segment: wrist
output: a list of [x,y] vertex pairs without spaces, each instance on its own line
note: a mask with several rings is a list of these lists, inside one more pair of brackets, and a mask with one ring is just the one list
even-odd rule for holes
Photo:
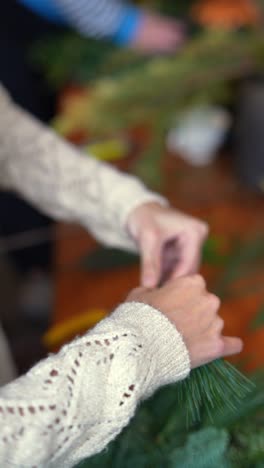
[[181,335],[171,321],[162,313],[153,307],[147,304],[138,302],[128,302],[120,305],[112,315],[112,318],[118,326],[118,321],[125,328],[133,330],[137,335],[142,337],[143,351],[146,361],[149,356],[150,367],[146,387],[143,392],[145,397],[150,396],[158,387],[182,380],[188,376],[190,371],[190,360],[187,348]]
[[137,237],[139,229],[142,225],[147,216],[148,216],[152,213],[157,214],[157,212],[162,211],[168,206],[169,202],[164,198],[159,199],[146,201],[135,207],[129,214],[127,218],[127,222],[126,224],[127,230],[132,237],[135,238]]

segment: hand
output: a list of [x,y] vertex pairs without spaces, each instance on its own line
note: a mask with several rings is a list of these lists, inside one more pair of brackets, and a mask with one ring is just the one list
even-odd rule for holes
[[185,33],[183,24],[174,20],[155,14],[146,14],[141,23],[134,39],[131,43],[132,47],[143,52],[150,53],[166,53],[173,52],[182,45],[185,39]]
[[207,236],[208,232],[208,225],[201,221],[169,207],[164,207],[157,203],[145,203],[134,209],[128,218],[127,227],[129,232],[136,242],[138,246],[141,256],[141,284],[146,287],[152,288],[165,281],[170,277],[173,278],[197,272],[200,264],[201,250],[203,243]]
[[218,314],[220,303],[219,299],[214,295],[207,292],[204,279],[198,275],[194,275],[169,281],[166,285],[159,289],[149,290],[142,288],[136,289],[129,294],[127,301],[133,301],[148,304],[163,313],[175,326],[183,338],[189,353],[191,364],[191,368],[195,368],[222,357],[232,355],[240,352],[243,346],[242,342],[239,338],[231,337],[226,337],[222,335],[224,323]]

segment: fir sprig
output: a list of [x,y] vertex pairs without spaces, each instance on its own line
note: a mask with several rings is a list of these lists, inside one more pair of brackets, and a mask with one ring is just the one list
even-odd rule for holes
[[222,360],[218,360],[205,366],[200,367],[192,371],[188,378],[177,384],[176,391],[178,401],[181,406],[183,403],[186,411],[186,420],[188,425],[195,423],[200,423],[203,417],[207,417],[213,424],[214,420],[214,412],[226,409],[235,412],[243,400],[254,388],[254,384],[229,363]]

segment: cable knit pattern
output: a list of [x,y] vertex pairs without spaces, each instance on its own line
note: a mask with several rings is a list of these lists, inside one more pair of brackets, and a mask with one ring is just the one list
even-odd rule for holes
[[132,250],[136,248],[133,241],[126,231],[125,225],[128,214],[139,205],[145,202],[152,201],[166,202],[163,198],[149,191],[134,177],[121,173],[110,166],[81,153],[58,137],[52,130],[46,127],[13,104],[4,90],[0,85],[0,186],[19,192],[26,199],[50,216],[66,221],[79,223],[93,233],[97,239],[106,244]]
[[[127,424],[134,413],[137,403],[154,392],[159,386],[185,378],[189,374],[190,364],[187,350],[180,335],[172,324],[158,311],[144,304],[136,303],[125,303],[87,334],[64,347],[57,355],[53,355],[42,361],[25,375],[0,389],[0,466],[26,468],[70,468],[84,458],[101,451]],[[72,147],[62,141],[51,131],[11,103],[4,90],[0,87],[0,186],[15,190],[48,214],[60,219],[79,222],[105,243],[129,249],[136,248],[125,230],[125,223],[129,212],[142,202],[157,200],[163,203],[163,199],[147,191],[139,181],[79,153]]]
[[71,467],[84,458],[101,451],[126,426],[133,415],[138,402],[151,394],[159,386],[183,379],[189,374],[190,364],[187,350],[180,335],[171,323],[159,312],[147,305],[138,303],[128,303],[120,306],[111,316],[100,323],[90,332],[66,346],[58,353],[41,362],[28,373],[0,390],[0,418],[1,424],[0,447],[0,467],[12,466],[32,468],[64,468]]

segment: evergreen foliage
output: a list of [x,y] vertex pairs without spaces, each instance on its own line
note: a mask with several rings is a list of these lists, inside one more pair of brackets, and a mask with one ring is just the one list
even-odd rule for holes
[[220,412],[228,408],[231,413],[236,411],[245,397],[249,393],[253,386],[248,379],[241,374],[238,370],[226,361],[218,360],[196,369],[191,372],[190,377],[178,383],[176,393],[178,400],[178,406],[185,405],[187,426],[195,422],[199,423],[205,416],[209,421],[214,422],[214,411]]
[[[194,33],[180,53],[165,57],[146,57],[131,50],[121,49],[107,42],[88,40],[73,33],[63,35],[37,45],[34,49],[33,58],[44,70],[49,80],[57,87],[70,82],[88,84],[89,92],[80,98],[80,106],[61,115],[54,122],[55,128],[66,135],[77,130],[88,130],[90,136],[108,136],[138,125],[147,125],[151,129],[152,137],[142,156],[134,168],[134,172],[151,185],[157,187],[162,183],[160,164],[164,146],[165,135],[170,127],[175,124],[182,114],[187,109],[199,104],[218,103],[228,103],[234,94],[233,84],[239,79],[264,72],[264,32],[255,28],[241,31],[199,31],[199,34]],[[154,0],[146,2],[166,13],[187,16],[191,1],[179,2],[170,1],[164,2]],[[264,4],[259,0],[260,7],[264,9]]]
[[264,375],[257,375],[254,380],[256,385],[249,396],[242,400],[240,406],[233,411],[228,410],[222,411],[217,410],[213,411],[214,426],[201,412],[201,420],[186,427],[186,404],[179,404],[177,384],[162,389],[140,407],[131,423],[113,443],[102,453],[80,464],[78,468],[176,468],[260,468],[264,462],[264,432],[263,428],[264,416]]
[[[41,67],[45,73],[48,80],[53,87],[59,88],[70,81],[86,84],[90,81],[101,77],[112,76],[119,76],[137,66],[143,65],[146,61],[147,57],[127,49],[122,49],[112,43],[101,40],[95,40],[81,36],[74,32],[65,32],[45,39],[38,42],[32,47],[31,58],[36,65]],[[182,2],[153,0],[138,3],[143,3],[158,10],[163,14],[179,17],[188,17],[188,10],[193,1],[189,0]]]
[[231,32],[213,31],[206,31],[194,36],[180,53],[167,57],[144,57],[133,52],[118,49],[108,44],[98,44],[73,35],[68,36],[44,45],[38,51],[38,55],[50,78],[57,84],[71,80],[88,84],[89,92],[80,98],[80,103],[57,117],[54,122],[55,128],[65,135],[80,129],[88,132],[95,137],[108,137],[138,125],[147,125],[151,130],[151,137],[148,146],[133,170],[144,180],[155,187],[161,184],[161,176],[160,163],[164,148],[165,135],[170,127],[175,124],[186,110],[196,105],[212,103],[230,103],[232,85],[236,80],[263,71],[264,41],[264,33],[256,30]]
[[[111,73],[94,83],[93,92],[87,103],[86,115],[81,116],[89,119],[82,122],[88,128],[100,131],[105,130],[111,131],[141,123],[149,123],[162,122],[174,116],[176,112],[181,111],[196,103],[205,102],[222,97],[222,90],[228,81],[250,73],[263,65],[258,53],[263,53],[264,47],[264,36],[257,32],[214,32],[202,32],[187,44],[181,53],[168,57],[151,58],[145,59],[141,66],[130,69],[120,75],[115,74],[110,78]],[[124,61],[129,60],[130,53],[119,51],[120,56]]]
[[48,37],[43,41],[36,42],[32,48],[30,55],[33,62],[44,71],[47,80],[54,89],[58,89],[68,83],[72,82],[85,85],[89,82],[109,76],[120,76],[124,74],[135,67],[142,65],[145,61],[145,57],[139,55],[132,51],[123,50],[109,42],[87,39],[73,32],[67,32],[62,34]]
[[226,457],[226,452],[229,441],[229,435],[227,431],[223,429],[217,429],[212,427],[208,427],[187,436],[187,440],[184,446],[173,451],[169,460],[169,468],[209,468],[214,467],[229,468],[230,466]]

